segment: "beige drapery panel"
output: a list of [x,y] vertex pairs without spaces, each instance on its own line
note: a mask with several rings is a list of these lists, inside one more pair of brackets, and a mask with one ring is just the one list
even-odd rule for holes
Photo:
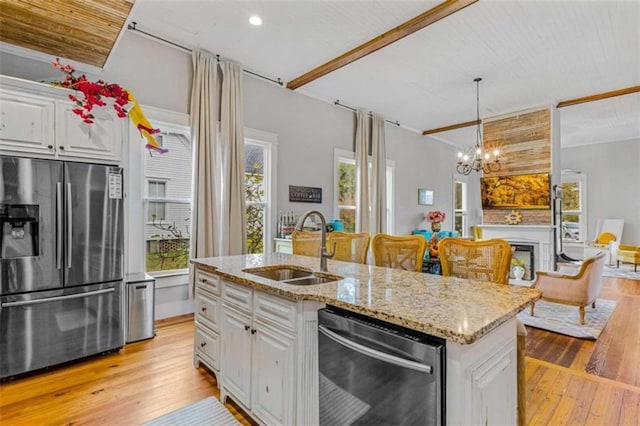
[[369,126],[368,113],[363,111],[357,110],[356,115],[355,157],[356,173],[356,232],[369,232],[369,206],[370,204],[369,193],[368,147],[370,137]]
[[223,178],[224,186],[222,202],[222,228],[223,246],[222,254],[235,255],[246,253],[246,239],[245,224],[246,220],[245,201],[244,174],[245,159],[244,152],[244,119],[243,96],[243,71],[241,66],[227,61],[222,65],[223,71],[221,110],[221,135],[223,151]]
[[373,114],[371,118],[372,124],[371,136],[372,154],[372,170],[370,178],[371,188],[370,192],[371,206],[371,211],[370,232],[372,235],[378,233],[387,233],[387,227],[386,171],[385,121],[383,117]]
[[[191,257],[208,257],[232,254],[241,254],[245,252],[246,238],[244,227],[245,216],[244,201],[244,122],[242,92],[242,68],[235,64],[223,63],[220,74],[217,58],[207,52],[193,51],[192,55],[193,73],[190,113],[191,132],[193,144],[193,195],[191,219]],[[190,289],[193,296],[195,281],[193,268],[190,264]],[[220,120],[220,133],[216,127]]]

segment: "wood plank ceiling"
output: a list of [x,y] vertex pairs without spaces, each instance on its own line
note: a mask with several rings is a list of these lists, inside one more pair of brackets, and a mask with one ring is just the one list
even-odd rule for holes
[[59,57],[65,58],[99,67],[103,67],[126,21],[135,0],[10,0],[0,0],[0,41]]

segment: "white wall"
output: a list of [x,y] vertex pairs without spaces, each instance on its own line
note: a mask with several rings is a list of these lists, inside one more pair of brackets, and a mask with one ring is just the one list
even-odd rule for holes
[[586,173],[587,177],[587,238],[595,237],[595,229],[598,218],[620,218],[625,220],[621,243],[636,245],[640,244],[640,139],[630,140],[561,149],[561,169],[567,168]]

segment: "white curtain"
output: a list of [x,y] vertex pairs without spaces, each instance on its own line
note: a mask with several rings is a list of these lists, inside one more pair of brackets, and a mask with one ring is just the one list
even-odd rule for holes
[[222,203],[223,209],[222,218],[223,254],[234,255],[246,253],[246,238],[245,225],[246,219],[244,173],[245,169],[244,144],[243,72],[241,65],[226,61],[223,65],[223,73],[221,107],[221,133],[223,152],[223,175],[224,189]]
[[370,177],[371,187],[371,210],[370,233],[387,233],[387,210],[386,187],[386,158],[385,135],[385,121],[383,117],[373,114],[372,119],[371,141],[372,149],[372,172]]
[[369,126],[368,113],[363,111],[357,111],[357,117],[355,143],[356,184],[356,232],[369,232],[369,208],[370,204],[369,193],[368,145],[370,137]]
[[[217,58],[207,52],[196,51],[192,52],[193,74],[190,113],[194,165],[193,180],[193,204],[191,216],[191,257],[210,257],[246,253],[244,182],[244,129],[242,69],[239,65],[227,62],[221,64],[221,75]],[[193,296],[195,281],[193,269],[190,265],[190,289]]]

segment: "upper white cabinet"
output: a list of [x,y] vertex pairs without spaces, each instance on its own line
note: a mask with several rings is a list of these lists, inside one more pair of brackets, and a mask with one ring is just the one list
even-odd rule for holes
[[103,111],[95,111],[97,116],[92,124],[85,123],[71,110],[77,106],[68,100],[68,95],[72,91],[43,84],[1,76],[0,81],[0,150],[4,154],[79,161],[117,164],[121,161],[122,146],[126,136],[127,119],[120,118],[108,107],[103,107]]
[[7,90],[0,86],[0,150],[18,151],[35,154],[54,154],[54,120],[55,102],[50,98]]
[[116,162],[120,160],[124,128],[125,119],[117,117],[115,111],[111,110],[106,106],[100,112],[102,116],[96,116],[91,124],[84,123],[72,110],[77,106],[71,102],[59,101],[57,106],[56,129],[57,152],[59,156],[71,159],[80,158],[89,158],[111,162]]

